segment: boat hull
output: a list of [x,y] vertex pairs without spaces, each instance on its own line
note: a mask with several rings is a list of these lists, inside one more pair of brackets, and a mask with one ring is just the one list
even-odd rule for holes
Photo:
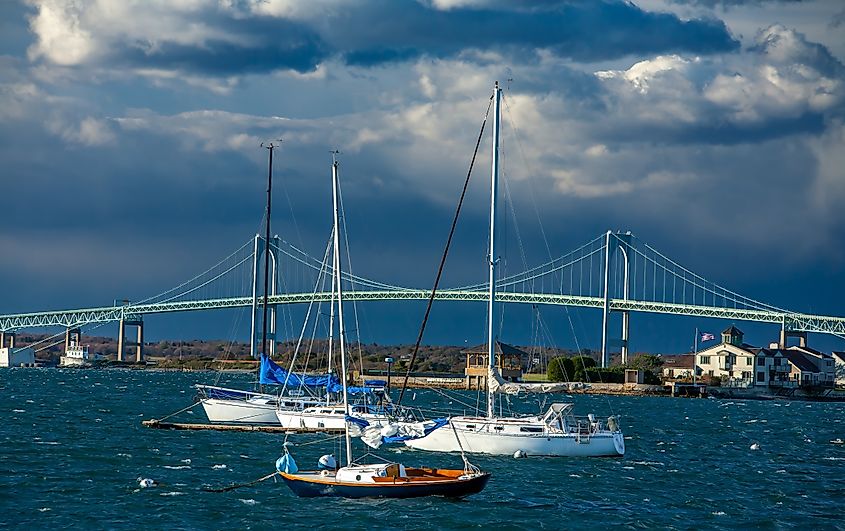
[[279,425],[279,420],[276,415],[276,405],[250,400],[240,400],[209,398],[205,398],[200,401],[210,422],[217,423],[259,425]]
[[[317,430],[321,429],[334,430],[344,430],[346,427],[345,414],[311,414],[303,411],[275,410],[276,422],[287,428],[296,429],[310,429]],[[389,418],[385,415],[365,414],[355,414],[354,416],[367,421],[371,425],[380,426],[389,422]]]
[[[454,427],[447,425],[430,433],[427,437],[405,441],[406,446],[420,450],[446,452],[461,452],[494,455],[514,455],[517,451],[529,456],[570,457],[620,457],[625,453],[624,439],[621,433],[601,433],[589,435],[550,432],[542,433],[508,433],[503,430],[499,432],[487,430],[488,426],[482,426],[477,430],[466,429],[467,422],[456,421]],[[456,436],[461,440],[459,445]],[[472,424],[481,424],[476,421]]]
[[490,473],[483,473],[467,479],[458,479],[427,482],[400,481],[385,483],[374,483],[357,484],[327,480],[314,480],[304,479],[296,475],[279,472],[289,488],[299,497],[387,498],[412,498],[430,496],[440,496],[450,498],[462,498],[479,492],[484,489],[490,477]]

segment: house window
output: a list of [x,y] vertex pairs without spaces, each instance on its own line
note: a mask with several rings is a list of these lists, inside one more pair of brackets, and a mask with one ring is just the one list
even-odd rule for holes
[[701,364],[710,364],[710,356],[701,356]]
[[750,380],[752,377],[752,372],[750,371],[743,371],[742,374],[742,378],[745,379]]
[[746,357],[746,366],[751,366],[753,362],[751,357]]
[[759,357],[757,361],[757,365],[760,366],[765,366],[765,358],[763,357]]
[[760,382],[766,381],[765,380],[765,372],[757,372],[757,381]]
[[779,366],[781,365],[782,358],[775,358],[774,363],[774,365]]

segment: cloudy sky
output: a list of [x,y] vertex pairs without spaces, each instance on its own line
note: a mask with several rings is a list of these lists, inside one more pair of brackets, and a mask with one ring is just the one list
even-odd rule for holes
[[[239,246],[260,228],[267,156],[258,144],[281,136],[285,141],[277,154],[274,232],[318,255],[329,229],[329,149],[340,149],[352,257],[356,274],[422,288],[431,283],[494,79],[506,86],[505,169],[510,198],[509,269],[531,266],[550,259],[543,237],[557,256],[611,228],[628,230],[701,275],[750,297],[798,311],[845,316],[845,5],[840,1],[644,0],[640,2],[565,0],[5,0],[0,11],[0,313],[106,305],[116,298],[139,299],[180,283]],[[475,175],[446,279],[452,284],[484,280],[486,181],[481,170]],[[718,328],[729,323],[633,316],[632,349],[676,352],[687,348],[694,326]],[[379,342],[413,342],[423,306],[373,303],[363,309],[362,339]],[[438,343],[482,342],[483,306],[444,304],[438,307],[428,340]],[[208,314],[152,319],[146,334],[151,338],[228,337],[227,317]],[[503,340],[531,342],[530,312],[515,309],[502,329]],[[581,346],[597,348],[600,315],[580,310],[575,331]],[[556,343],[571,347],[573,335],[562,310],[545,309]],[[739,324],[754,333],[751,343],[767,343],[775,329]],[[843,349],[843,344],[819,338],[817,344]]]

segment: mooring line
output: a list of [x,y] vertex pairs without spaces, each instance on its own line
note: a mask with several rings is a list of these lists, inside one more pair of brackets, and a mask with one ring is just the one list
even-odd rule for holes
[[160,419],[152,419],[153,422],[158,423],[159,423],[178,414],[188,410],[192,408],[201,403],[201,402],[197,401],[199,402],[195,402],[188,406],[180,410],[170,414]]
[[278,473],[274,472],[263,477],[253,481],[246,483],[240,484],[236,484],[221,488],[214,488],[206,486],[202,486],[201,490],[208,492],[215,492],[219,493],[233,490],[244,487],[250,486],[266,480],[276,475]]

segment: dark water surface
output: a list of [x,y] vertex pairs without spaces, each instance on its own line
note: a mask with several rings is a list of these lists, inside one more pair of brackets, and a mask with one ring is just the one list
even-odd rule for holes
[[[254,480],[272,472],[285,437],[277,434],[162,431],[141,427],[141,420],[173,412],[192,403],[194,383],[214,381],[215,374],[112,370],[0,369],[3,423],[0,429],[0,527],[39,529],[59,528],[164,529],[436,528],[539,529],[584,528],[794,528],[845,529],[845,446],[830,442],[845,437],[845,404],[580,396],[571,397],[579,413],[620,414],[626,435],[627,455],[621,459],[527,459],[472,457],[473,462],[494,474],[485,492],[458,502],[441,499],[351,501],[334,499],[298,500],[283,484],[270,481],[224,493],[202,492],[202,485],[217,487]],[[337,441],[313,435],[290,437],[299,467],[310,467],[321,454],[336,451]],[[430,454],[398,448],[381,454],[407,463],[460,468],[460,456]],[[430,391],[416,391],[414,404],[448,401]],[[139,489],[138,477],[159,481],[159,487]],[[192,415],[181,415],[181,420],[205,421],[200,408]],[[236,374],[227,378],[245,384],[249,377]],[[476,393],[465,393],[463,399],[475,403]]]

